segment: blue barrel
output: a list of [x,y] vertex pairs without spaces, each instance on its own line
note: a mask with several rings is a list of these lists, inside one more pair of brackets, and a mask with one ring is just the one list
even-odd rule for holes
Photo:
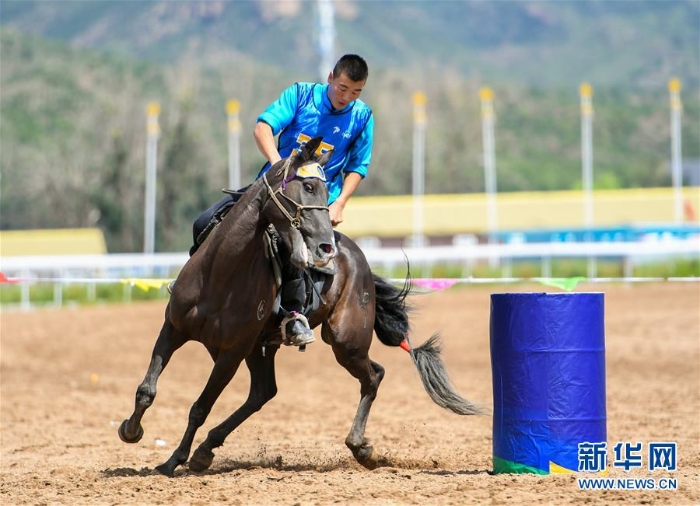
[[493,416],[493,459],[494,473],[529,473],[578,472],[578,443],[601,443],[606,441],[604,293],[505,293],[491,295],[490,334],[494,405]]

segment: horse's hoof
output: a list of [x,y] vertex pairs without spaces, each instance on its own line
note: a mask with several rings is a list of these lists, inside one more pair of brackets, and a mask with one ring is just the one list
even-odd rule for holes
[[377,469],[378,465],[378,458],[372,453],[369,457],[359,461],[361,465],[369,470],[373,470]]
[[163,475],[171,478],[174,477],[174,469],[173,469],[165,463],[156,467],[155,470],[159,473]]
[[189,463],[189,469],[194,472],[198,473],[207,470],[211,465],[214,457],[214,453],[208,449],[202,449],[200,446],[194,453]]
[[355,457],[359,464],[366,468],[370,470],[375,470],[378,466],[379,460],[376,455],[374,451],[372,446],[363,446],[355,453]]
[[118,430],[118,434],[121,440],[126,443],[135,443],[139,442],[142,438],[144,434],[143,427],[139,424],[137,432],[135,436],[131,437],[127,436],[126,429],[128,424],[128,420],[124,420],[120,426]]

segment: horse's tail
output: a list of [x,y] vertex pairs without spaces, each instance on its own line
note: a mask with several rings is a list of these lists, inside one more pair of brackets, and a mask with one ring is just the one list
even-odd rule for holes
[[448,376],[440,355],[441,349],[439,342],[440,337],[437,333],[419,347],[413,348],[410,343],[409,336],[409,322],[408,313],[411,309],[406,303],[406,298],[411,289],[410,277],[407,277],[403,287],[399,289],[377,275],[373,275],[375,285],[376,313],[374,329],[380,341],[387,346],[399,346],[410,354],[417,369],[424,387],[431,399],[438,405],[460,415],[468,415],[481,414],[482,410],[477,406],[459,395],[454,388]]
[[400,346],[408,338],[409,326],[408,312],[412,309],[406,304],[406,298],[410,290],[410,280],[408,276],[403,287],[399,289],[373,273],[375,288],[376,313],[374,325],[375,332],[382,343],[388,346]]

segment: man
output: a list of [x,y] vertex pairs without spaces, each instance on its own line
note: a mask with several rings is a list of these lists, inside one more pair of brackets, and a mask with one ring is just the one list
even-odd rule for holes
[[[331,221],[334,227],[343,221],[343,212],[349,199],[367,173],[371,158],[374,122],[371,109],[359,98],[364,88],[368,75],[368,67],[364,59],[357,55],[347,54],[340,58],[328,76],[327,84],[298,82],[284,90],[278,99],[266,108],[258,118],[254,131],[255,144],[268,161],[258,174],[259,178],[276,162],[291,155],[313,137],[322,136],[323,140],[318,154],[333,150],[331,158],[324,167],[329,194],[329,208]],[[281,306],[293,314],[283,320],[282,327],[286,344],[301,346],[314,342],[314,335],[301,313],[305,298],[305,284],[301,270],[288,268],[283,284]],[[213,216],[231,207],[236,199],[228,194],[202,214],[194,224],[193,232],[195,243],[190,252],[191,256],[203,240],[202,232],[209,224]]]
[[[289,155],[314,136],[322,135],[321,154],[333,148],[334,154],[325,169],[329,193],[330,216],[334,227],[343,221],[343,212],[348,200],[366,174],[370,162],[373,137],[373,121],[371,109],[359,99],[368,77],[367,63],[358,55],[345,55],[338,61],[328,77],[328,84],[296,83],[284,91],[279,98],[258,117],[254,135],[258,149],[269,160],[259,173],[258,178],[274,163]],[[279,138],[276,146],[273,137],[278,134]]]

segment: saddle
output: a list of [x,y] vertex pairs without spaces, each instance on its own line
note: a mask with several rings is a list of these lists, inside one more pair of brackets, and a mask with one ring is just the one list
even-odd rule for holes
[[201,245],[204,241],[211,233],[223,220],[228,213],[242,196],[248,187],[246,187],[241,190],[222,189],[222,192],[233,196],[233,199],[220,207],[213,215],[206,227],[199,234],[196,239],[197,246]]

